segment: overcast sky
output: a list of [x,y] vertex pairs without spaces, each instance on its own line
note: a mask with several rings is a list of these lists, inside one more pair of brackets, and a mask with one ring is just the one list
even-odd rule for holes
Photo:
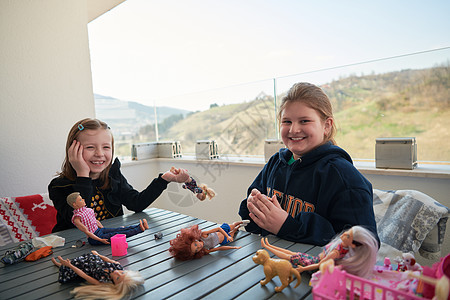
[[[450,47],[450,1],[384,0],[378,1],[320,0],[315,1],[291,0],[128,0],[88,24],[94,92],[123,100],[139,102],[148,105],[169,106],[192,110],[205,110],[212,103],[223,104],[255,98],[260,90],[273,94],[273,78],[277,78],[277,91],[287,88],[295,81],[304,80],[321,85],[342,73],[388,71],[392,69],[429,67],[436,63],[450,59],[450,49],[385,61],[374,64],[365,64],[347,68],[314,73],[307,72],[447,47]],[[288,75],[308,73],[297,77]]]

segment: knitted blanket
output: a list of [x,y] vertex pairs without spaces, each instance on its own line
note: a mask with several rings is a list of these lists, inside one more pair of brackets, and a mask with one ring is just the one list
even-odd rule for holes
[[0,246],[31,239],[35,237],[42,236],[51,233],[52,228],[56,223],[56,211],[51,200],[49,199],[48,194],[38,194],[22,197],[0,197]]
[[424,258],[438,260],[441,256],[441,246],[445,237],[446,224],[450,211],[450,209],[436,201],[432,198],[418,191],[412,190],[407,190],[385,191],[374,189],[373,204],[378,233],[381,241],[381,245],[378,255],[377,261],[383,261],[385,256],[394,259],[404,253],[409,252],[414,253],[419,252]]

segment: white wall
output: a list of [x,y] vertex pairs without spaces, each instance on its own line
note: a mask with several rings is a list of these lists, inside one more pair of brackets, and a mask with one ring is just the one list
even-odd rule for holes
[[69,1],[53,0],[27,1],[2,1],[0,3],[0,161],[1,170],[0,196],[18,196],[47,192],[47,185],[56,172],[60,170],[64,156],[65,142],[69,129],[77,120],[87,117],[94,117],[95,113],[88,41],[86,0]]

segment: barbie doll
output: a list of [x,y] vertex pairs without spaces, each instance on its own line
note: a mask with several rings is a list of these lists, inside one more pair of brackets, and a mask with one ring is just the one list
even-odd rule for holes
[[65,283],[81,278],[85,279],[88,284],[74,289],[71,293],[75,295],[75,298],[92,299],[121,299],[130,294],[136,288],[144,282],[139,272],[133,271],[125,271],[118,262],[101,255],[95,251],[91,253],[85,254],[70,260],[58,256],[59,263],[54,257],[52,261],[59,269],[59,275],[58,282]]
[[[202,184],[198,185],[194,178],[190,177],[183,183],[182,187],[191,191],[195,194],[196,194],[197,198],[202,201],[206,199],[207,196],[210,200],[211,199],[215,196],[215,192],[212,188],[208,188],[206,184]],[[177,168],[173,167],[169,170],[174,174],[179,174],[180,170],[181,169],[175,169]]]
[[188,260],[201,257],[212,252],[233,249],[238,249],[242,247],[228,246],[223,246],[226,244],[233,241],[233,238],[236,232],[241,226],[245,226],[246,222],[242,221],[229,224],[225,223],[218,227],[205,231],[200,230],[196,224],[188,228],[181,229],[181,233],[177,234],[176,238],[170,241],[170,246],[169,251],[173,257],[183,260]]
[[141,233],[149,228],[148,224],[146,219],[140,220],[140,224],[125,227],[113,228],[104,228],[102,224],[97,219],[93,209],[86,207],[85,201],[78,192],[72,192],[67,198],[67,202],[74,210],[72,220],[73,224],[80,230],[87,235],[89,244],[96,245],[109,244],[109,239],[116,234],[124,234],[128,237]]
[[312,256],[305,253],[294,252],[269,244],[268,239],[261,239],[262,246],[276,255],[281,258],[289,260],[292,264],[300,273],[306,270],[314,270],[319,268],[321,264],[328,260],[333,259],[337,265],[342,265],[343,269],[352,274],[362,277],[366,277],[372,274],[374,266],[376,262],[376,256],[378,249],[378,243],[375,237],[371,231],[361,226],[355,226],[343,232],[340,236],[336,236],[333,240],[324,247],[323,252],[316,256]]

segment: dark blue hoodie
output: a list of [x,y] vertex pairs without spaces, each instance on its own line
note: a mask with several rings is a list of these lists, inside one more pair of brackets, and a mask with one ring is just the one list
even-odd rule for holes
[[[354,167],[350,156],[341,148],[330,143],[326,143],[308,153],[291,164],[287,163],[292,157],[292,152],[287,149],[282,149],[277,153],[273,155],[248,189],[247,197],[254,188],[271,197],[276,194],[281,207],[290,214],[276,236],[287,240],[322,246],[328,243],[333,237],[352,226],[361,225],[374,232],[378,239],[373,208],[373,192],[371,183]],[[247,231],[264,235],[270,234],[252,221],[246,227]],[[241,202],[239,214],[243,219],[250,219],[246,199]]]

